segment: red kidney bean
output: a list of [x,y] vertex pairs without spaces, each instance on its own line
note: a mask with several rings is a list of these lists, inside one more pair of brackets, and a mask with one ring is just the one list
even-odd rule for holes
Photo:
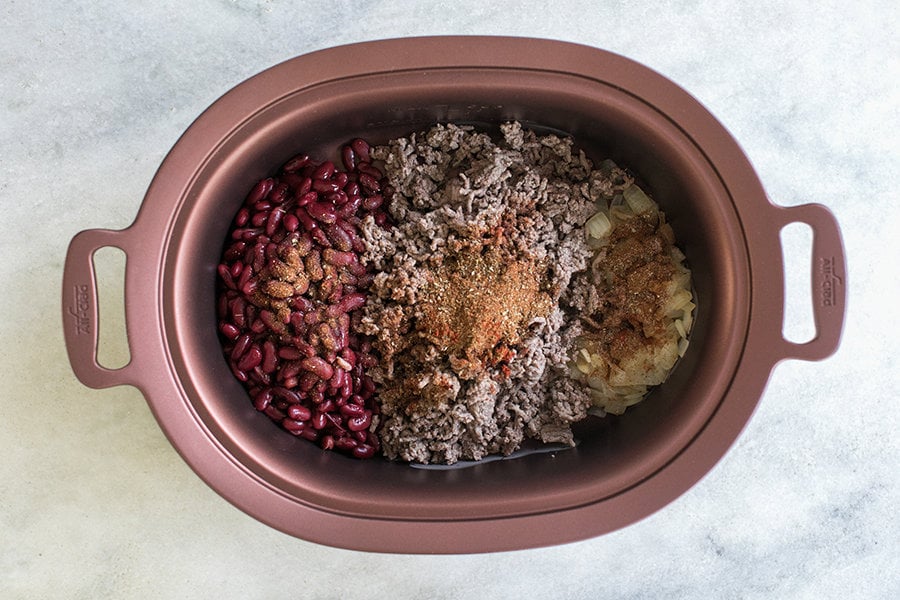
[[277,351],[274,344],[271,340],[266,340],[263,344],[262,350],[263,354],[262,363],[261,361],[262,370],[266,373],[271,373],[275,371],[277,367]]
[[225,253],[223,257],[226,261],[236,261],[240,259],[243,255],[246,248],[246,243],[243,241],[236,241],[231,245]]
[[234,325],[230,323],[224,322],[220,324],[220,330],[223,335],[227,338],[231,340],[235,340],[240,334],[240,330]]
[[365,198],[363,202],[363,207],[367,210],[372,211],[378,208],[382,205],[383,201],[383,196],[380,194],[375,194]]
[[366,141],[360,138],[357,138],[351,141],[350,146],[356,156],[358,161],[362,162],[366,162],[370,160],[370,146]]
[[253,341],[251,336],[247,334],[244,334],[237,338],[231,352],[231,359],[236,363],[247,351],[250,347]]
[[227,265],[223,264],[219,264],[217,268],[218,273],[223,283],[230,289],[237,289],[236,284]]
[[265,408],[263,412],[273,420],[276,421],[280,421],[285,418],[284,413],[276,407],[271,404]]
[[295,232],[299,228],[300,222],[298,217],[293,213],[286,213],[283,218],[282,221],[286,230],[290,232]]
[[333,367],[323,359],[317,356],[301,359],[301,368],[305,370],[316,374],[321,380],[329,380],[333,374]]
[[323,429],[327,425],[328,421],[326,413],[316,412],[312,417],[310,421],[314,429],[319,430]]
[[304,439],[314,442],[318,440],[320,435],[320,431],[310,427],[306,427],[300,434]]
[[342,388],[343,384],[344,377],[346,372],[339,368],[333,368],[333,374],[329,382],[329,389],[333,392]]
[[327,263],[336,266],[349,266],[349,265],[357,262],[357,256],[354,252],[334,250],[330,248],[328,248],[322,251],[322,258]]
[[315,242],[324,247],[331,247],[331,244],[327,237],[321,229],[316,229],[311,232],[311,236]]
[[274,205],[283,203],[287,196],[289,190],[289,186],[283,182],[276,185],[272,190],[267,198],[268,202]]
[[353,248],[352,238],[350,236],[340,224],[340,220],[334,224],[326,225],[324,228],[324,232],[335,248],[343,252],[350,252]]
[[348,313],[361,307],[366,303],[366,295],[359,293],[352,293],[342,298],[338,305],[339,305],[341,313]]
[[351,145],[345,145],[341,151],[342,164],[347,171],[351,171],[355,170],[357,162],[357,156]]
[[272,394],[271,390],[264,389],[254,395],[253,400],[255,408],[259,411],[263,411],[268,407],[271,402],[272,398]]
[[347,420],[347,428],[355,432],[367,429],[371,423],[371,413],[368,411],[364,411],[362,415],[350,416]]
[[348,201],[337,209],[337,215],[342,219],[348,219],[357,212],[364,202],[364,198],[360,195],[348,195]]
[[341,414],[347,417],[357,417],[361,416],[365,414],[365,410],[363,406],[351,403],[346,404],[340,407]]
[[285,417],[281,422],[282,426],[292,432],[299,432],[306,428],[306,423],[304,422],[292,419],[293,418]]
[[[305,206],[318,199],[318,193],[314,191],[308,191],[298,196],[296,203],[296,207],[301,207]],[[301,216],[300,215],[298,210],[297,217]]]
[[262,362],[262,353],[259,347],[254,344],[244,353],[237,363],[238,368],[244,371],[246,371],[254,368]]
[[330,180],[320,179],[314,179],[312,185],[312,189],[321,194],[332,193],[340,191],[342,186],[335,182]]
[[297,404],[293,404],[287,408],[287,413],[289,417],[297,421],[308,421],[312,417],[312,413],[309,408],[308,408],[298,403]]
[[370,195],[378,193],[381,188],[379,181],[370,174],[364,172],[359,175],[359,184],[363,191]]
[[282,168],[285,172],[290,173],[298,171],[303,167],[310,163],[310,157],[306,155],[301,154],[301,155],[296,156],[287,162]]
[[250,219],[250,224],[254,227],[259,228],[263,226],[267,221],[269,216],[269,212],[264,210],[265,211],[261,211],[253,213]]
[[316,201],[305,206],[306,212],[314,219],[323,223],[330,224],[337,222],[337,214],[333,205],[328,204],[324,202]]
[[324,161],[313,171],[312,176],[313,180],[317,179],[322,180],[328,179],[334,174],[335,170],[335,165],[330,161]]
[[266,234],[270,237],[274,236],[285,214],[285,211],[280,207],[274,209],[270,212],[266,221]]
[[268,195],[274,185],[274,180],[271,178],[267,178],[258,182],[251,191],[247,198],[246,203],[249,205],[255,204],[260,201]]
[[337,191],[324,194],[325,201],[331,203],[335,206],[340,206],[348,202],[349,198],[346,193],[342,190],[337,190]]
[[351,451],[355,449],[358,444],[357,440],[354,439],[350,436],[343,436],[335,439],[334,446],[335,444],[335,448],[346,451]]
[[357,444],[352,450],[352,455],[356,458],[363,459],[372,458],[375,454],[376,450],[375,447],[369,444]]
[[310,215],[305,209],[300,209],[295,212],[296,216],[307,232],[311,232],[318,229],[318,223]]
[[[378,448],[378,437],[368,429],[377,410],[374,398],[374,382],[363,371],[375,363],[369,347],[362,346],[366,339],[350,332],[351,314],[365,303],[364,290],[373,279],[358,257],[367,249],[358,229],[363,209],[385,224],[389,223],[382,207],[390,189],[379,170],[370,164],[369,146],[362,140],[355,140],[341,149],[341,172],[329,161],[318,164],[301,154],[286,162],[279,175],[258,181],[235,216],[221,264],[217,268],[219,291],[216,307],[218,326],[230,370],[246,386],[255,407],[293,434],[315,442],[322,447],[369,458]],[[301,262],[293,278],[276,280],[275,276],[299,258]],[[270,303],[284,302],[286,311]]]

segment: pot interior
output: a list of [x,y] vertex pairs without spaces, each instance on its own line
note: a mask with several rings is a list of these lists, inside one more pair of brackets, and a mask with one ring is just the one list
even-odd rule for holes
[[[748,321],[747,261],[738,217],[728,192],[700,147],[667,114],[612,85],[560,73],[484,68],[381,73],[326,82],[236,115],[229,135],[211,148],[206,162],[199,166],[174,216],[164,272],[164,315],[171,359],[189,402],[210,436],[260,484],[274,487],[301,502],[344,514],[397,519],[468,519],[540,513],[600,501],[650,478],[690,443],[711,416],[726,391],[740,355]],[[357,135],[375,144],[442,122],[470,123],[489,128],[515,118],[531,128],[569,133],[595,162],[607,157],[634,171],[666,213],[692,271],[698,306],[689,349],[668,380],[621,417],[592,418],[576,426],[577,448],[447,470],[421,469],[379,459],[361,461],[334,454],[285,432],[253,408],[245,390],[230,373],[217,338],[215,310],[215,270],[231,220],[252,185],[298,152],[336,160],[339,146]]]

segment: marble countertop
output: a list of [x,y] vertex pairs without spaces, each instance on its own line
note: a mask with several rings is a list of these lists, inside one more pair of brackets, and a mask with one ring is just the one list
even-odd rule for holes
[[[5,2],[0,9],[0,203],[4,233],[0,240],[0,280],[5,281],[7,317],[0,321],[0,371],[3,381],[0,435],[0,597],[5,598],[551,598],[900,598],[900,360],[893,344],[900,332],[898,317],[900,118],[900,11],[892,2],[752,3],[674,1],[658,3],[564,1],[552,5],[535,1],[394,2],[209,0],[197,2],[48,2]],[[787,206],[815,202],[829,206],[841,223],[849,266],[849,301],[842,347],[823,362],[788,361],[776,367],[755,415],[730,452],[700,483],[667,507],[638,523],[597,539],[547,548],[505,553],[440,557],[367,554],[325,547],[286,536],[252,519],[223,500],[191,471],[167,442],[139,392],[129,387],[92,391],[74,379],[63,346],[60,313],[61,271],[67,243],[82,228],[124,228],[132,222],[155,170],[179,136],[199,113],[233,85],[277,62],[311,51],[353,41],[428,34],[503,34],[575,41],[627,55],[666,75],[702,101],[740,141],[774,202]],[[101,310],[104,317],[104,361],[113,365],[125,355],[121,311],[120,263],[114,255],[101,261]],[[788,336],[811,336],[807,265],[792,259],[788,271]],[[809,256],[809,231],[792,231],[784,242],[790,256]]]

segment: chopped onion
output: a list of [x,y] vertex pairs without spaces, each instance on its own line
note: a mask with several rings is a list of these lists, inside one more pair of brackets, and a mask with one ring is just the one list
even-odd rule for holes
[[592,371],[592,367],[589,353],[586,349],[582,348],[575,356],[575,363],[578,370],[585,374],[588,374]]
[[643,192],[639,186],[633,184],[623,191],[624,198],[630,209],[636,214],[641,214],[645,212],[657,210],[656,204]]
[[586,222],[585,226],[589,236],[597,239],[601,239],[607,236],[611,229],[611,224],[609,219],[604,212],[598,212]]

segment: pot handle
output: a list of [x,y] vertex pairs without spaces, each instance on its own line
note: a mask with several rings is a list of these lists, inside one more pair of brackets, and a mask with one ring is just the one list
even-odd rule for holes
[[64,338],[70,363],[77,378],[86,386],[98,389],[131,383],[134,379],[128,375],[135,369],[133,355],[128,364],[116,369],[105,368],[97,360],[99,324],[96,277],[92,257],[99,248],[110,246],[118,248],[127,254],[127,230],[92,229],[79,232],[71,241],[67,251],[63,275],[62,304]]
[[779,230],[790,223],[799,222],[807,224],[813,231],[811,292],[816,336],[806,343],[796,343],[780,338],[783,345],[781,353],[786,359],[798,359],[810,361],[822,360],[832,355],[838,347],[844,323],[847,279],[844,251],[839,226],[834,216],[825,206],[818,204],[807,204],[791,207],[779,207],[778,212]]

